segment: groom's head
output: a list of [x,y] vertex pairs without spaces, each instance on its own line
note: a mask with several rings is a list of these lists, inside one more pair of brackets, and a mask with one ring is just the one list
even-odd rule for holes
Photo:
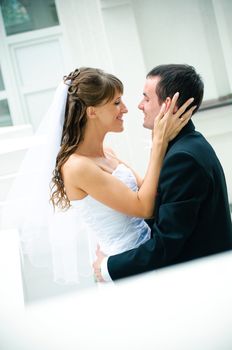
[[181,106],[187,99],[194,97],[194,101],[188,108],[192,108],[192,105],[198,105],[194,112],[195,113],[199,107],[202,101],[204,89],[204,85],[200,75],[196,73],[194,67],[182,64],[169,64],[167,65],[161,65],[154,68],[147,74],[146,80],[143,93],[144,96],[138,107],[144,112],[144,128],[153,129],[154,120],[158,113],[163,102],[166,102],[168,106],[171,100],[171,99],[176,92],[180,93],[177,103],[177,108]]

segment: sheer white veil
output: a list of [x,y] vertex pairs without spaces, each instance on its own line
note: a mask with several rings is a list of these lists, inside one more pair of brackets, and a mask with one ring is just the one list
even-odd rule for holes
[[53,205],[49,203],[50,195],[50,184],[56,160],[60,147],[68,89],[68,84],[61,82],[56,91],[51,106],[46,114],[34,136],[32,145],[30,146],[22,163],[17,177],[12,186],[3,209],[2,220],[2,228],[14,228],[18,229],[23,255],[26,254],[34,266],[50,268],[53,271],[54,281],[64,283],[78,283],[81,276],[92,275],[91,263],[93,252],[93,246],[90,247],[88,233],[81,218],[72,206],[66,211],[54,211]]

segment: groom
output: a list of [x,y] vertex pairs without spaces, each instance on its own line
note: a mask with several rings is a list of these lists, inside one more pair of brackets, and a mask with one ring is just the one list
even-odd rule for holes
[[[225,179],[222,167],[213,149],[203,136],[195,130],[194,123],[190,120],[175,139],[170,142],[164,161],[160,177],[154,217],[149,223],[152,230],[152,238],[135,249],[117,255],[106,257],[98,248],[97,259],[93,264],[95,275],[98,281],[110,281],[163,267],[222,252],[232,249],[232,227]],[[144,127],[153,130],[154,116],[158,115],[162,102],[169,103],[171,97],[178,91],[180,96],[177,102],[180,107],[189,97],[194,97],[194,105],[200,106],[202,100],[204,87],[201,79],[193,67],[187,65],[172,64],[157,66],[148,73],[144,88],[143,98],[138,107],[144,114]]]

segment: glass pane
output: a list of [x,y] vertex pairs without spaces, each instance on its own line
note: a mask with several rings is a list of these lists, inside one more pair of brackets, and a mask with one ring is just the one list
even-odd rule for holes
[[4,0],[0,0],[1,7],[4,23],[6,34],[10,35],[33,30],[59,25],[59,21],[58,18],[55,4],[55,0]]
[[1,68],[0,70],[0,91],[5,90],[3,79],[1,71]]
[[1,100],[0,103],[0,127],[5,126],[9,126],[13,125],[11,120],[9,108],[7,100]]

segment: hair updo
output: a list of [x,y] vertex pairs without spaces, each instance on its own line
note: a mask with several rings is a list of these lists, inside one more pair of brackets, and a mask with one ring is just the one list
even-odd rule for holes
[[64,76],[64,83],[69,86],[65,111],[65,115],[61,141],[61,147],[56,159],[56,163],[51,182],[51,201],[54,207],[56,206],[61,209],[68,209],[70,206],[70,202],[66,194],[61,172],[61,169],[63,165],[67,160],[76,150],[78,146],[84,138],[84,134],[87,121],[86,110],[88,106],[98,106],[111,101],[114,97],[117,91],[123,94],[123,84],[118,78],[111,74],[107,73],[100,69],[92,68],[82,67],[71,72],[68,76]]

